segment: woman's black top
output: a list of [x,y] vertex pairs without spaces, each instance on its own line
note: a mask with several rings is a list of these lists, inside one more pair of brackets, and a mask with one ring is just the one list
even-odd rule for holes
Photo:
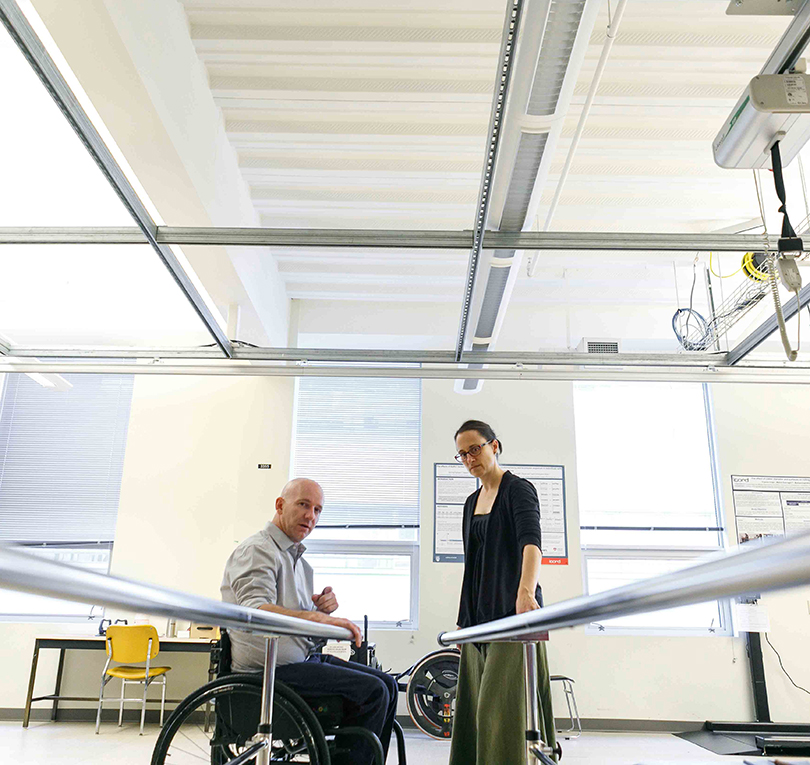
[[480,514],[478,515],[473,515],[470,530],[470,543],[465,556],[465,561],[469,561],[466,565],[472,568],[472,592],[477,593],[481,592],[481,583],[483,576],[484,560],[485,552],[484,548],[489,518],[491,514]]
[[[540,512],[536,488],[528,481],[505,471],[491,511],[488,515],[473,516],[480,489],[469,496],[464,507],[462,532],[465,554],[465,566],[457,625],[462,628],[515,614],[517,593],[521,574],[523,548],[531,543],[541,549]],[[541,593],[538,585],[536,597],[541,604]]]

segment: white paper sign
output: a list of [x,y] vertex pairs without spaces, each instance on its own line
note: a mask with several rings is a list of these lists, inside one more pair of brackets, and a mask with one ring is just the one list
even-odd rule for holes
[[791,476],[732,476],[732,489],[738,542],[742,543],[773,536],[781,536],[810,529],[810,478]]
[[323,646],[322,651],[323,654],[332,655],[345,661],[349,661],[351,656],[351,643],[347,641],[338,641],[336,642],[329,642]]
[[735,603],[735,625],[738,632],[770,632],[770,627],[769,616],[765,607],[758,604]]
[[[462,532],[463,508],[468,496],[478,489],[480,483],[469,474],[463,465],[452,463],[436,463],[434,467],[434,562],[464,562]],[[503,464],[503,468],[522,478],[529,480],[536,488],[540,505],[543,563],[547,565],[568,565],[564,479],[564,466],[543,465]]]

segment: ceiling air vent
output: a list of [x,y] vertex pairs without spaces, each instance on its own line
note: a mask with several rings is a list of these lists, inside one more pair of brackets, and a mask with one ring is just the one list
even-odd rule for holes
[[596,354],[619,354],[621,351],[621,345],[619,340],[607,339],[593,339],[583,338],[577,347],[577,351],[581,353]]

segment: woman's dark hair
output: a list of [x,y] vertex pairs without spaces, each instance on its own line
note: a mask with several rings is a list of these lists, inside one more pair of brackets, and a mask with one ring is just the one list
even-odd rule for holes
[[454,436],[454,441],[460,434],[471,431],[475,431],[488,441],[498,440],[499,445],[498,454],[502,454],[502,442],[496,435],[490,425],[482,421],[474,420],[469,420],[464,422],[456,432]]

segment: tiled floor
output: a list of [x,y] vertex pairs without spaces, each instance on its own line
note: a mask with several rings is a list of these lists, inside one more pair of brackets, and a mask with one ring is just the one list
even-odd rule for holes
[[[79,763],[83,765],[140,764],[148,765],[157,733],[157,727],[148,727],[145,735],[139,738],[137,724],[126,725],[120,729],[113,723],[103,724],[100,735],[96,736],[91,723],[68,723],[32,722],[29,730],[23,730],[19,722],[1,722],[0,727],[0,764],[7,765],[22,763],[29,765],[64,765]],[[577,740],[563,741],[564,765],[679,765],[686,762],[692,765],[741,765],[747,760],[763,764],[771,761],[765,758],[724,757],[712,754],[694,745],[667,734],[587,733]],[[408,730],[406,734],[409,765],[447,765],[450,743],[429,739],[418,731]],[[393,749],[388,763],[396,764],[396,753]],[[784,761],[810,763],[807,759]]]

